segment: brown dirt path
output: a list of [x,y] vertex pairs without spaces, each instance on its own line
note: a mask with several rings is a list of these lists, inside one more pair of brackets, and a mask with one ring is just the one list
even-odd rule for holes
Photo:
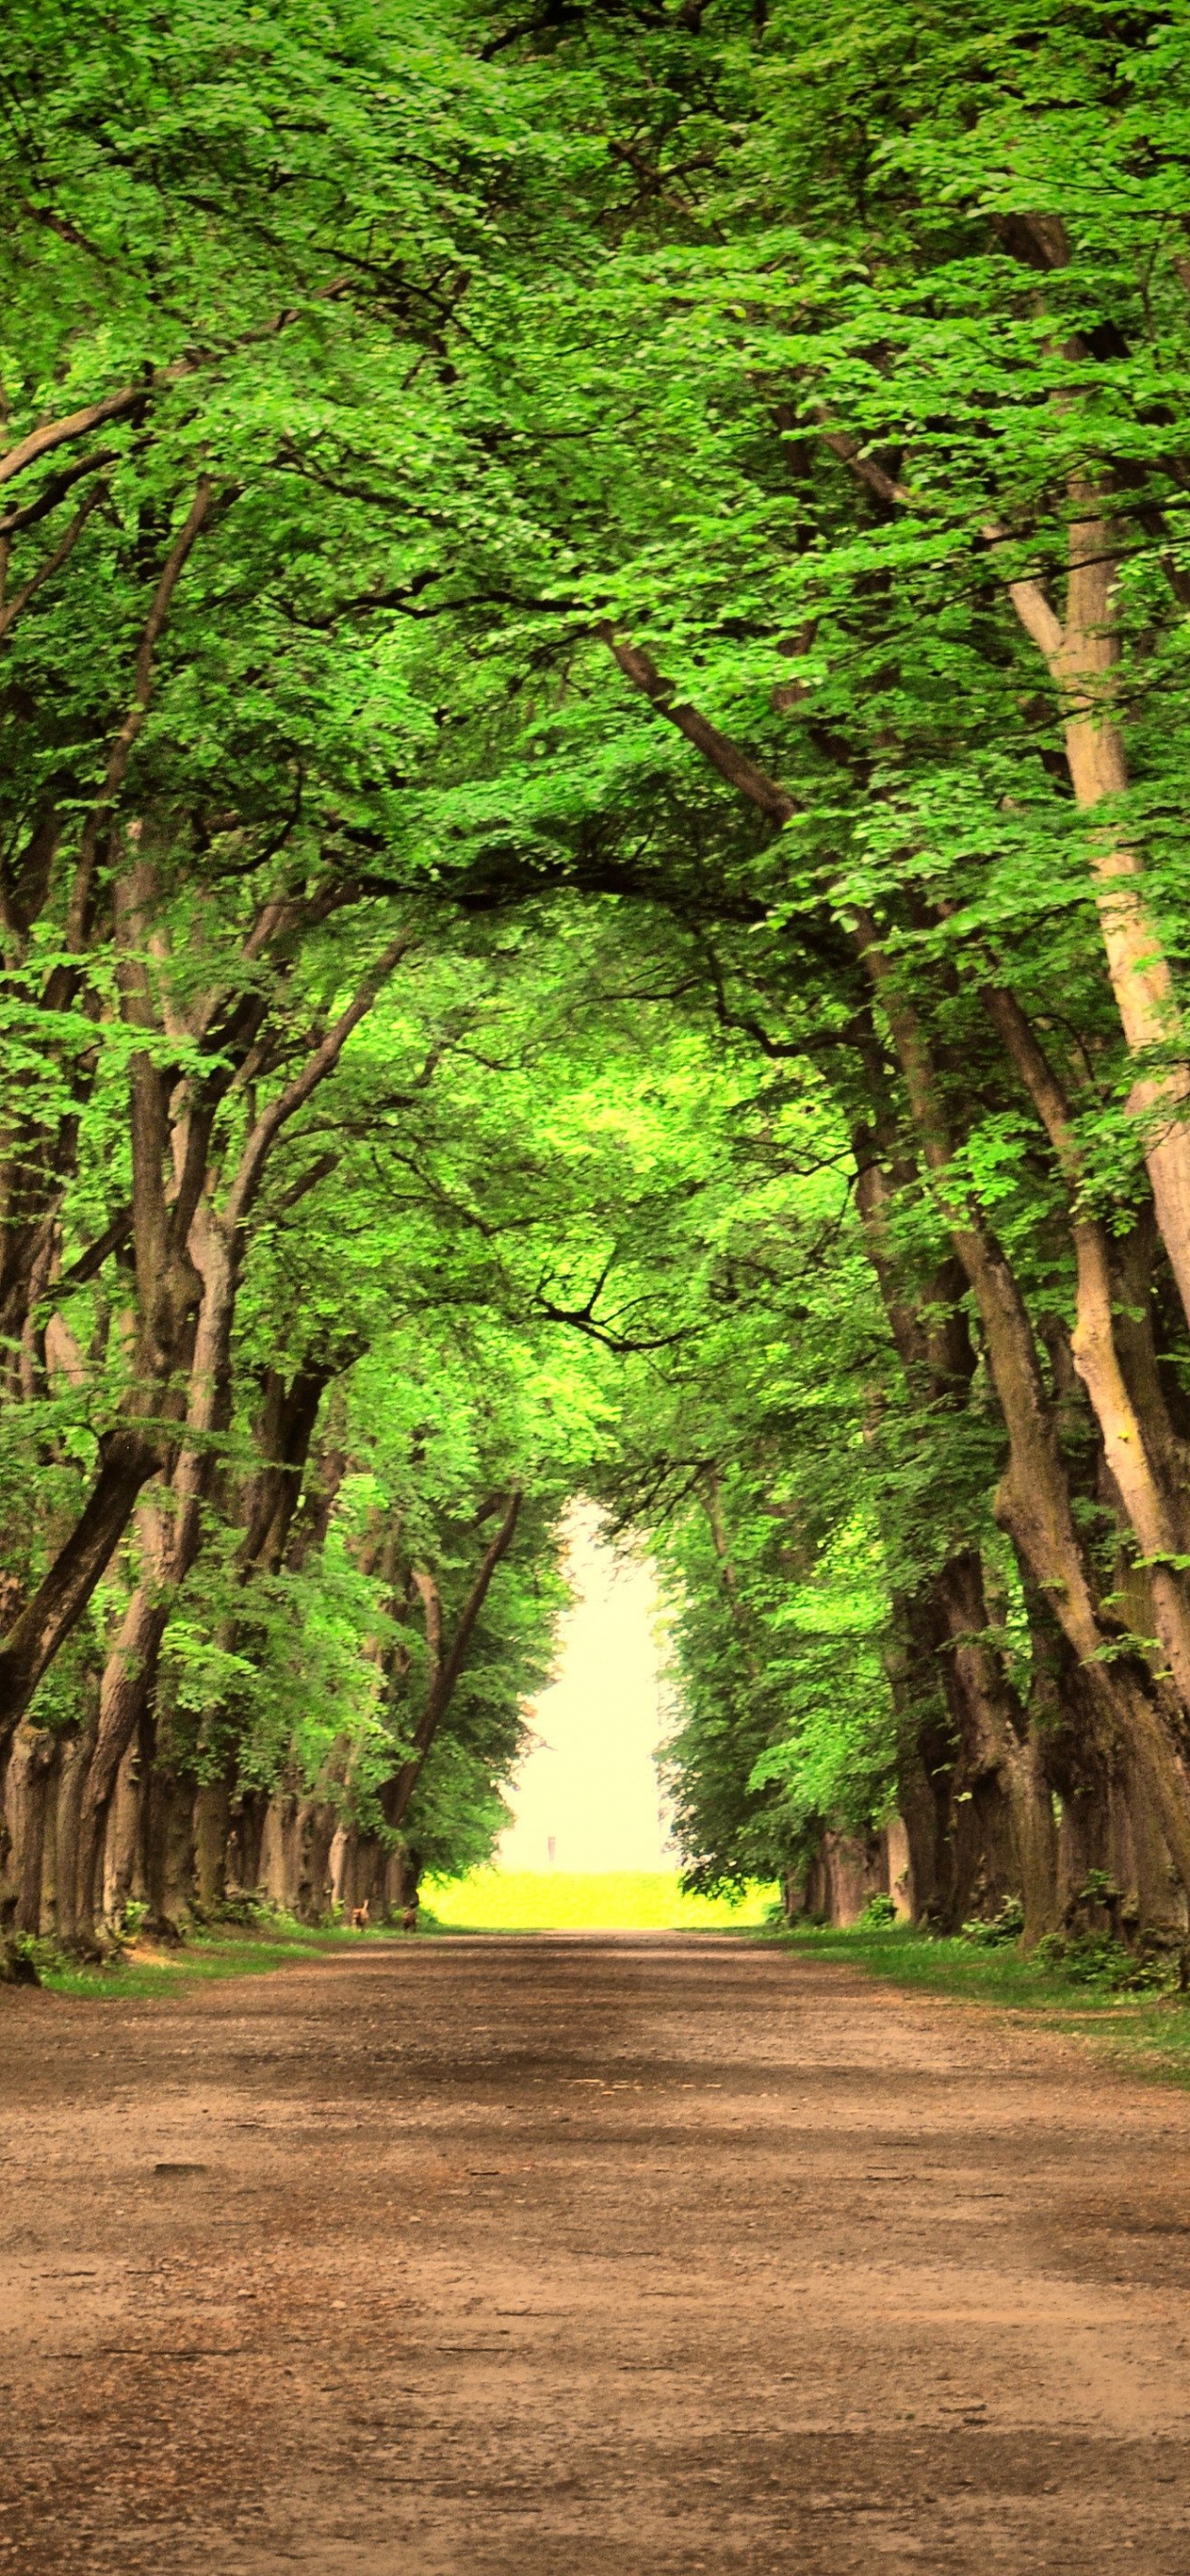
[[82,2002],[18,1992],[0,1999],[0,2491],[3,2576],[715,2576],[873,2576],[873,2571],[1169,2571],[1190,2569],[1190,2100],[1101,2070],[1068,2041],[961,2006],[899,1994],[838,1966],[707,1936],[547,1938],[378,1944],[160,2002]]

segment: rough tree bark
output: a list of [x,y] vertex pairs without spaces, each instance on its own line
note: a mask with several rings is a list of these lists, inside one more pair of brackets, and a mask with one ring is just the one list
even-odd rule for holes
[[[140,1264],[141,1314],[130,1396],[121,1421],[101,1440],[96,1478],[78,1521],[0,1642],[0,1748],[7,1741],[63,1641],[80,1619],[126,1528],[141,1489],[161,1462],[161,1440],[152,1430],[193,1302],[183,1291],[181,1314],[174,1312],[174,1341],[162,1351],[152,1325],[158,1293],[167,1301],[177,1294],[185,1226],[157,1228],[152,1249],[165,1264],[159,1283]],[[78,990],[81,955],[89,939],[97,873],[111,842],[118,803],[150,705],[155,657],[181,575],[213,502],[213,485],[204,475],[160,575],[138,646],[130,704],[110,743],[100,792],[84,819],[70,896],[65,945],[72,952],[49,976],[43,999],[55,1015],[71,1009]],[[33,1140],[18,1127],[0,1187],[0,1257],[8,1267],[0,1287],[0,1330],[23,1336],[42,1251],[74,1155],[75,1113],[70,1113],[54,1140]],[[145,1172],[146,1126],[154,1123],[152,1083],[143,1058],[132,1072],[134,1193]]]
[[[920,1027],[887,962],[872,922],[859,918],[854,943],[890,1027],[922,1156],[939,1192],[954,1247],[978,1306],[987,1355],[1009,1438],[1009,1463],[997,1497],[997,1515],[1041,1589],[1053,1598],[1060,1625],[1086,1676],[1086,1700],[1105,1739],[1122,1739],[1160,1823],[1183,1889],[1190,1892],[1190,1774],[1158,1682],[1125,1647],[1112,1623],[1101,1616],[1074,1525],[1069,1488],[1029,1320],[1011,1269],[976,1207],[947,1188],[953,1149],[941,1110],[939,1089]],[[722,731],[686,705],[647,655],[606,627],[599,631],[619,666],[660,715],[676,725],[718,772],[779,826],[794,819],[796,799],[755,766]],[[873,474],[849,441],[831,435],[828,442],[870,481]],[[1036,1804],[1029,1784],[1027,1812],[1035,1815]],[[1080,558],[1075,571],[1090,574],[1092,567]],[[886,498],[904,498],[891,484]]]
[[[163,1350],[177,1352],[181,1291],[170,1287],[169,1261],[199,1283],[197,1314],[178,1455],[161,1487],[147,1498],[140,1516],[141,1571],[102,1676],[98,1729],[80,1818],[76,1929],[83,1940],[93,1937],[104,1832],[119,1765],[152,1700],[162,1639],[181,1586],[197,1558],[216,1461],[216,1440],[226,1423],[232,1329],[249,1219],[271,1153],[286,1126],[334,1070],[347,1041],[412,940],[404,931],[389,942],[350,1002],[299,1071],[251,1126],[221,1207],[206,1160],[213,1118],[211,1104],[201,1098],[170,1119],[161,1079],[147,1054],[134,1064],[134,1106],[141,1151],[134,1159],[134,1239],[142,1301]],[[136,1026],[148,1025],[153,1006],[144,973],[141,955],[130,948],[125,1003]],[[142,940],[151,889],[139,883],[135,921]],[[178,1201],[188,1219],[184,1244],[178,1244]]]
[[[1152,1371],[1146,1422],[1133,1400],[1117,1337],[1111,1246],[1106,1231],[1083,1205],[1085,1175],[1072,1115],[1051,1065],[1015,997],[1001,986],[985,990],[986,1007],[1049,1135],[1068,1195],[1077,1274],[1076,1323],[1071,1345],[1075,1366],[1086,1388],[1103,1441],[1105,1458],[1144,1561],[1153,1619],[1183,1709],[1190,1723],[1190,1595],[1178,1559],[1185,1552],[1188,1532],[1185,1495],[1174,1463],[1164,1404]],[[1143,1348],[1133,1335],[1134,1362],[1139,1365]],[[1156,1442],[1150,1447],[1149,1420],[1156,1426]]]
[[[1090,864],[1108,972],[1129,1051],[1152,1062],[1137,1074],[1128,1103],[1143,1129],[1145,1155],[1159,1226],[1190,1322],[1190,1064],[1187,1060],[1185,1023],[1161,926],[1147,890],[1141,857],[1114,820],[1090,835]],[[1125,797],[1131,780],[1113,676],[1119,667],[1119,540],[1107,506],[1088,478],[1080,476],[1070,481],[1066,615],[1060,620],[1038,581],[1009,580],[1008,590],[1021,625],[1043,656],[1058,694],[1068,768],[1077,806],[1088,814]]]
[[[1158,1221],[1188,1322],[1190,1318],[1190,1045],[1167,946],[1147,885],[1141,855],[1114,817],[1091,833],[1088,857],[1108,973],[1127,1046],[1142,1061],[1128,1104],[1139,1122]],[[1131,784],[1117,679],[1121,657],[1119,604],[1121,544],[1108,496],[1082,471],[1066,481],[1066,616],[1060,617],[1040,580],[1013,574],[1007,530],[992,523],[983,532],[995,559],[1004,565],[1007,591],[1021,628],[1040,653],[1056,692],[1068,772],[1078,810],[1091,815],[1124,799]],[[913,495],[849,434],[824,427],[819,431],[828,447],[888,506],[912,506]],[[1069,238],[1059,216],[1021,217],[1031,264],[1046,271],[1066,266]]]

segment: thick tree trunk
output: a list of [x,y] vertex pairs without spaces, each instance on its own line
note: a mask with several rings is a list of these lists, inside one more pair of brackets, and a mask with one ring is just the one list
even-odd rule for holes
[[1025,1730],[1024,1712],[1006,1677],[1000,1655],[988,1639],[989,1620],[978,1553],[970,1548],[949,1557],[934,1581],[947,1632],[943,1659],[959,1747],[952,1796],[956,1843],[956,1912],[959,1920],[998,1912],[1006,1896],[1019,1891],[1020,1875],[1014,1846],[1012,1777]]
[[10,1738],[56,1654],[81,1617],[128,1526],[140,1492],[159,1464],[155,1449],[138,1431],[124,1430],[107,1436],[96,1480],[81,1515],[36,1590],[0,1642],[0,1747]]
[[[1166,945],[1138,855],[1118,826],[1108,824],[1091,836],[1090,856],[1095,898],[1110,980],[1128,1048],[1137,1056],[1175,1053],[1174,1060],[1139,1072],[1129,1103],[1146,1136],[1145,1155],[1157,1216],[1186,1314],[1190,1322],[1190,1068],[1186,1052],[1186,1032]],[[1037,581],[1010,582],[1010,594],[1023,626],[1044,656],[1061,699],[1067,763],[1076,803],[1085,814],[1124,798],[1131,784],[1115,689],[1120,653],[1118,537],[1105,504],[1085,476],[1072,481],[1066,617],[1061,621]]]
[[338,1810],[326,1801],[303,1801],[301,1820],[302,1833],[299,1883],[295,1909],[303,1921],[314,1923],[325,1920],[331,1899],[330,1852],[339,1821]]
[[912,1922],[916,1910],[912,1876],[912,1856],[910,1840],[904,1818],[898,1815],[889,1821],[882,1833],[887,1892],[894,1906],[898,1921]]
[[884,1651],[884,1664],[892,1700],[898,1745],[897,1767],[898,1805],[908,1839],[915,1920],[939,1928],[952,1928],[956,1911],[952,1801],[957,1744],[940,1658],[946,1632],[934,1588],[927,1584],[914,1597],[897,1600]]
[[1123,1646],[1118,1631],[1102,1614],[1075,1526],[1069,1483],[1027,1313],[1014,1274],[976,1206],[956,1195],[951,1176],[953,1149],[945,1129],[933,1067],[918,1024],[865,923],[857,939],[889,1019],[927,1167],[935,1176],[955,1246],[979,1308],[990,1370],[1008,1432],[1009,1464],[997,1497],[996,1513],[1041,1592],[1053,1601],[1055,1615],[1086,1676],[1086,1697],[1105,1739],[1125,1746],[1154,1803],[1183,1888],[1190,1894],[1190,1773],[1176,1739],[1173,1708],[1163,1705],[1159,1683]]
[[913,1920],[924,1926],[942,1929],[952,1912],[947,1884],[949,1875],[947,1845],[948,1821],[940,1813],[940,1804],[924,1765],[917,1761],[911,1768],[901,1766],[898,1793],[908,1852],[908,1874]]
[[[1104,1227],[1085,1211],[1083,1157],[1067,1101],[1033,1029],[1011,993],[997,986],[984,989],[985,1005],[1049,1135],[1067,1189],[1076,1266],[1076,1321],[1070,1347],[1072,1360],[1090,1401],[1121,1510],[1135,1537],[1145,1571],[1148,1599],[1141,1634],[1154,1627],[1186,1720],[1190,1725],[1190,1595],[1178,1559],[1186,1550],[1190,1527],[1182,1468],[1175,1453],[1147,1329],[1147,1278],[1138,1274],[1139,1244],[1120,1255],[1132,1272],[1128,1288],[1142,1297],[1138,1320],[1121,1318],[1110,1240]],[[1133,1385],[1140,1387],[1142,1407],[1134,1401]]]
[[80,1828],[83,1802],[97,1730],[97,1718],[93,1719],[64,1742],[61,1757],[57,1807],[55,1906],[55,1927],[59,1941],[68,1946],[79,1937],[78,1901]]
[[[99,1725],[80,1823],[79,1925],[84,1938],[92,1936],[100,1893],[99,1868],[107,1817],[119,1768],[130,1745],[149,1723],[162,1640],[179,1591],[198,1554],[202,1536],[201,1506],[211,1482],[214,1454],[205,1444],[182,1448],[169,1485],[147,1498],[139,1514],[141,1572],[108,1657],[101,1683]],[[234,1307],[234,1275],[224,1229],[210,1209],[197,1211],[190,1232],[200,1268],[192,1274],[201,1284],[187,1403],[187,1429],[205,1439],[219,1427],[225,1410],[228,1344]]]
[[[1024,1715],[989,1632],[980,1558],[968,1548],[947,1559],[909,1612],[916,1636],[906,1697],[921,1702],[924,1673],[933,1665],[948,1705],[950,1738],[928,1719],[926,1740],[912,1748],[902,1724],[901,1811],[913,1845],[916,1900],[919,1916],[951,1931],[972,1914],[995,1914],[1006,1896],[1020,1892],[1023,1865],[1022,1832],[1029,1838],[1033,1904],[1050,1923],[1056,1898],[1053,1885],[1042,1900],[1029,1798],[1018,1758],[1026,1731]],[[895,1186],[890,1167],[898,1150],[888,1106],[878,1101],[882,1127],[855,1133],[858,1210],[889,1326],[909,1386],[949,1410],[967,1406],[976,1362],[960,1303],[965,1273],[940,1272],[911,1293],[904,1288],[890,1219]]]
[[159,1937],[173,1938],[193,1904],[195,1879],[194,1820],[194,1781],[178,1777],[169,1767],[155,1760],[149,1771],[145,1840],[146,1892],[149,1908],[146,1927]]
[[390,1854],[386,1869],[386,1888],[390,1912],[404,1912],[417,1906],[424,1859],[418,1849],[406,1843],[399,1843]]
[[51,1731],[30,1726],[27,1721],[20,1726],[13,1741],[5,1786],[5,1819],[10,1854],[7,1871],[10,1889],[11,1918],[14,1930],[36,1936],[43,1928],[42,1895],[48,1805],[54,1790],[59,1741]]
[[140,1730],[126,1748],[118,1768],[115,1787],[108,1814],[104,1869],[103,1912],[108,1923],[120,1924],[129,1901],[143,1897],[145,1881],[144,1854],[145,1771],[143,1745]]
[[80,1811],[76,1892],[76,1935],[85,1942],[93,1940],[102,1892],[101,1871],[108,1815],[121,1764],[144,1718],[161,1641],[172,1604],[170,1597],[161,1600],[154,1585],[141,1582],[132,1595],[102,1676],[98,1725]]
[[1058,1833],[1044,1744],[1036,1735],[1031,1735],[1020,1751],[1013,1768],[1012,1785],[1013,1820],[1019,1872],[1019,1888],[1024,1914],[1023,1946],[1030,1951],[1043,1936],[1059,1928],[1061,1910]]
[[378,1835],[360,1832],[356,1826],[350,1824],[339,1829],[332,1844],[331,1863],[332,1900],[347,1918],[365,1904],[378,1915],[383,1908],[385,1898],[387,1853]]
[[228,1880],[244,1893],[252,1893],[262,1888],[262,1851],[270,1800],[265,1790],[247,1790],[242,1793],[232,1812],[228,1849]]
[[301,1865],[302,1804],[295,1792],[278,1790],[269,1798],[262,1831],[259,1881],[270,1901],[287,1913],[296,1914],[300,1899]]
[[231,1797],[227,1779],[222,1778],[199,1784],[194,1799],[194,1842],[197,1909],[207,1920],[217,1915],[227,1893],[227,1862],[231,1815]]
[[344,1913],[354,1904],[354,1833],[340,1821],[332,1838],[328,1861],[330,1888],[331,1909]]

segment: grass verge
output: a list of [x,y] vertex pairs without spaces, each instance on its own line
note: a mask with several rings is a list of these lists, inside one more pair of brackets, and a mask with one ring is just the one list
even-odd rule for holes
[[844,1930],[820,1927],[769,1928],[762,1936],[799,1957],[818,1957],[852,1965],[899,1986],[982,2004],[1055,2027],[1127,2065],[1128,2071],[1190,2087],[1190,1995],[1173,1992],[1126,1993],[1058,1966],[1021,1958],[1012,1943],[986,1948],[960,1938],[935,1938],[903,1926],[871,1928],[859,1925]]
[[399,1941],[407,1936],[378,1928],[363,1934],[338,1925],[307,1926],[280,1915],[261,1927],[232,1924],[193,1929],[177,1948],[161,1949],[135,1944],[100,1967],[73,1960],[44,1940],[29,1944],[40,1987],[49,1992],[92,1999],[123,1999],[176,1993],[189,1983],[265,1973],[295,1964],[303,1955],[330,1954],[343,1947],[358,1948],[363,1941]]

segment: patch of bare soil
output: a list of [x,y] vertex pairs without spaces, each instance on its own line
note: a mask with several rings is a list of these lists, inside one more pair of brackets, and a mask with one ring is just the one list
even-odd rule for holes
[[360,1950],[154,2002],[81,2002],[17,1991],[0,1997],[0,2298],[0,2570],[7,2576],[642,2576],[899,2571],[1169,2571],[1190,2566],[1189,2101],[1091,2065],[1070,2042],[957,2005],[900,1995],[842,1968],[702,1935],[428,1941]]

